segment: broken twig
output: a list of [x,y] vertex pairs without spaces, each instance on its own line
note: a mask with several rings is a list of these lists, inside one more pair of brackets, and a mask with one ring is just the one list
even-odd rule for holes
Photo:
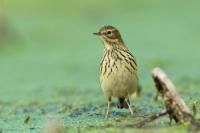
[[176,120],[174,121],[179,123],[182,122],[187,121],[188,118],[186,114],[191,114],[189,109],[185,103],[176,90],[175,86],[173,84],[169,78],[166,75],[160,68],[154,68],[152,72],[152,76],[154,80],[158,93],[163,99],[167,110],[170,117],[170,118]]
[[168,114],[167,110],[163,110],[163,111],[156,113],[153,114],[149,116],[140,122],[133,125],[133,127],[140,128],[144,126],[145,125],[147,125],[145,124],[153,121],[161,117],[162,116],[167,115]]
[[155,68],[152,72],[152,76],[154,80],[158,93],[163,99],[165,104],[166,109],[170,118],[170,120],[174,119],[176,123],[178,123],[189,122],[190,124],[190,126],[189,126],[191,130],[195,129],[196,130],[200,130],[200,124],[195,120],[190,111],[188,107],[180,96],[175,87],[171,81],[163,71],[159,68]]

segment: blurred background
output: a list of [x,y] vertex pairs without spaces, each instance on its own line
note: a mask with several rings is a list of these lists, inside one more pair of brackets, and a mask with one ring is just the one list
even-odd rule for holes
[[[99,62],[103,52],[103,46],[99,38],[91,34],[97,31],[104,25],[113,25],[119,29],[126,45],[135,56],[139,65],[139,76],[140,82],[143,87],[143,97],[154,95],[154,85],[151,78],[151,71],[155,66],[159,66],[164,69],[177,84],[183,94],[198,95],[198,91],[200,74],[199,69],[200,64],[199,60],[200,56],[199,52],[200,46],[200,22],[199,7],[200,1],[196,0],[191,1],[181,0],[138,0],[112,1],[103,0],[99,1],[89,0],[80,1],[76,0],[20,0],[16,1],[10,0],[0,0],[0,99],[1,109],[5,111],[10,110],[33,103],[40,105],[48,103],[65,102],[74,105],[79,105],[88,103],[97,104],[105,104],[105,98],[100,90],[99,79]],[[196,83],[192,87],[189,85],[181,84],[187,82]]]

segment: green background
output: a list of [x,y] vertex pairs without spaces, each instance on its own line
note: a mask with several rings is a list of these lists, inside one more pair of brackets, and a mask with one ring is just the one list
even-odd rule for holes
[[[187,126],[178,125],[174,123],[172,126],[168,126],[169,119],[166,117],[146,126],[150,128],[141,129],[125,128],[124,126],[135,122],[140,118],[139,116],[162,110],[164,107],[161,102],[155,102],[153,99],[156,93],[153,81],[151,78],[151,72],[154,67],[159,66],[164,69],[176,85],[178,90],[190,108],[192,108],[192,103],[199,100],[200,75],[199,68],[200,30],[199,1],[195,0],[190,1],[160,0],[114,1],[100,0],[102,1],[86,0],[82,1],[74,0],[4,0],[0,7],[3,14],[3,19],[5,30],[4,38],[0,41],[0,128],[3,132],[24,133],[30,132],[35,133],[41,132],[46,122],[50,119],[59,119],[62,126],[67,132],[76,132],[79,130],[86,132],[112,132],[121,131],[130,132],[134,131],[143,132],[152,132],[157,131],[166,132],[172,130],[170,132],[187,131]],[[126,45],[136,58],[138,63],[138,73],[142,89],[142,93],[140,97],[131,100],[132,105],[139,111],[131,119],[128,110],[121,110],[114,107],[111,109],[109,119],[105,120],[102,114],[106,106],[106,98],[101,91],[99,81],[99,62],[103,52],[103,46],[99,38],[91,34],[97,31],[104,25],[113,25],[119,29]],[[22,122],[27,115],[31,117],[27,125]]]

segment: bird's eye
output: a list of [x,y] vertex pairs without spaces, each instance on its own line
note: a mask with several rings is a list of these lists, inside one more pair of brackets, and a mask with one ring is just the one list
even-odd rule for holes
[[110,30],[106,32],[106,35],[109,37],[113,36],[112,35],[112,30],[111,32]]
[[110,35],[111,35],[112,32],[111,31],[107,31],[107,34]]

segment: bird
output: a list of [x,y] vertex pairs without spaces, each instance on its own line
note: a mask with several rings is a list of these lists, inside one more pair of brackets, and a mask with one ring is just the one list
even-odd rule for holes
[[106,95],[107,99],[107,107],[105,115],[105,118],[108,118],[109,111],[111,102],[112,102],[112,97],[114,97],[118,98],[118,108],[124,108],[129,109],[129,110],[132,116],[133,115],[133,111],[130,104],[129,97],[132,94],[137,92],[138,88],[137,64],[135,58],[129,50],[125,45],[118,29],[113,26],[107,25],[109,26],[105,26],[101,27],[99,31],[92,34],[99,36],[101,41],[103,42],[104,50],[103,55],[100,62],[100,83],[103,93]]

